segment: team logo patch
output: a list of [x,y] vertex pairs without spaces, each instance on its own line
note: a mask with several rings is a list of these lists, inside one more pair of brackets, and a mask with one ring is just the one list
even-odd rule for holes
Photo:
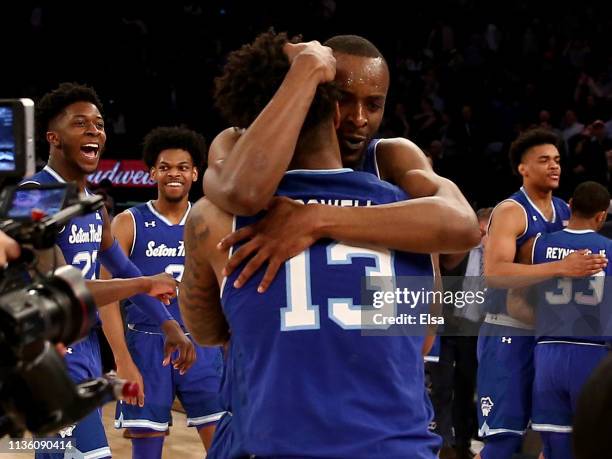
[[485,397],[481,398],[481,410],[484,417],[488,416],[491,410],[494,405],[490,397]]
[[60,434],[61,438],[69,437],[73,435],[73,430],[75,429],[76,425],[76,424],[69,426],[59,431],[59,436]]

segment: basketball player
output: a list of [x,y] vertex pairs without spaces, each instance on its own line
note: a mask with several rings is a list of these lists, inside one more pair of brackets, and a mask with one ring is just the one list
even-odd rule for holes
[[[338,239],[380,244],[387,247],[421,253],[465,251],[478,244],[480,235],[475,214],[457,187],[450,181],[435,174],[422,151],[414,143],[402,138],[372,140],[381,123],[389,84],[389,71],[383,56],[373,44],[360,36],[336,36],[326,43],[334,50],[334,56],[325,48],[320,71],[332,79],[335,73],[328,63],[334,59],[337,65],[335,80],[341,91],[339,124],[337,130],[344,166],[373,173],[382,179],[401,187],[413,198],[398,205],[375,208],[308,206],[296,206],[283,199],[270,200],[291,159],[297,136],[313,94],[300,90],[304,77],[297,66],[258,118],[243,132],[230,128],[218,135],[211,145],[204,183],[206,196],[226,211],[249,216],[265,207],[270,211],[267,218],[256,229],[246,228],[222,241],[220,249],[226,249],[241,239],[262,234],[245,244],[244,250],[235,254],[227,268],[228,274],[251,253],[258,250],[258,254],[244,269],[238,279],[239,286],[267,260],[269,267],[260,287],[265,290],[284,261],[302,250],[319,237],[327,236]],[[391,227],[410,228],[410,231],[388,231]],[[281,121],[284,129],[274,129]]]
[[[559,275],[572,277],[591,275],[601,270],[606,264],[606,258],[600,255],[588,255],[583,251],[572,254],[562,260],[538,265],[526,265],[516,262],[520,246],[538,233],[547,233],[561,230],[569,219],[569,209],[566,203],[551,194],[559,186],[560,168],[557,136],[548,130],[535,129],[524,133],[511,145],[510,156],[513,170],[522,176],[523,187],[508,199],[497,205],[492,214],[489,225],[487,249],[484,254],[484,269],[490,286],[501,288],[526,286],[542,279]],[[507,290],[489,289],[486,302],[487,314],[479,333],[478,350],[479,361],[477,383],[479,410],[479,435],[484,438],[485,446],[479,456],[484,459],[508,459],[519,449],[530,418],[533,375],[533,353],[534,341],[532,327],[509,316],[506,303]]]
[[[465,250],[477,244],[480,236],[474,212],[456,186],[450,181],[435,174],[422,151],[413,143],[405,139],[372,139],[381,124],[389,82],[388,66],[380,51],[365,38],[353,35],[335,36],[326,42],[333,50],[337,69],[335,81],[341,89],[339,125],[337,131],[344,165],[368,172],[403,188],[412,198],[429,197],[403,202],[401,206],[373,209],[318,205],[300,206],[281,198],[273,199],[267,209],[267,216],[256,225],[246,227],[221,240],[220,249],[226,249],[245,238],[252,238],[230,258],[225,269],[228,275],[251,254],[257,252],[240,272],[236,286],[241,286],[267,261],[268,267],[260,286],[260,291],[265,291],[281,265],[292,256],[304,250],[318,238],[327,237],[367,244],[371,243],[419,253]],[[305,116],[304,103],[312,100],[312,94],[298,90],[302,76],[293,69],[296,76],[286,80],[259,118],[243,133],[234,129],[225,130],[213,142],[209,154],[209,165],[205,177],[205,191],[208,198],[227,211],[249,214],[265,206],[283,174],[297,137],[299,127]],[[278,119],[288,120],[277,135],[270,135]],[[265,156],[284,154],[279,160],[258,159],[266,150]],[[328,48],[324,48],[322,64],[331,61]],[[288,98],[292,111],[285,110],[280,96]],[[426,355],[434,341],[430,339],[423,350]],[[410,230],[389,231],[389,228],[410,228]],[[257,146],[266,145],[265,149],[248,147],[252,144]],[[328,66],[321,69],[333,76]],[[437,271],[438,256],[433,255]],[[254,170],[251,161],[261,166]]]
[[[88,192],[85,187],[87,175],[95,171],[106,141],[100,101],[92,88],[71,83],[63,83],[55,90],[45,95],[37,106],[37,125],[50,147],[49,160],[44,169],[22,183],[32,185],[75,181],[81,192]],[[126,267],[126,257],[115,250],[106,211],[102,210],[72,219],[58,236],[57,244],[66,262],[80,269],[85,279],[94,279],[98,277],[100,259],[105,265]],[[87,338],[69,347],[65,358],[69,373],[75,382],[100,376],[102,372],[99,347],[96,330],[92,330]],[[102,423],[100,410],[96,410],[63,434],[71,433],[77,449],[87,459],[111,457]],[[114,279],[110,281],[99,281],[97,285],[88,283],[99,304],[105,304],[140,293],[154,290],[162,285],[164,277],[160,276],[155,283],[148,279]],[[154,307],[148,312],[168,323],[166,308],[158,301],[151,299]],[[107,321],[105,314],[113,311],[109,308],[100,308],[101,321]],[[117,277],[137,277],[132,274],[115,270]],[[59,457],[64,455],[36,453],[36,457]],[[172,278],[163,274],[171,280],[167,284],[172,292],[175,288]],[[131,287],[117,289],[121,285]],[[139,298],[147,296],[135,295]]]
[[[193,365],[187,372],[162,365],[164,350],[163,334],[159,326],[137,308],[130,307],[127,311],[127,340],[129,353],[142,374],[146,404],[135,407],[123,402],[118,403],[115,427],[127,427],[127,435],[132,441],[132,458],[145,459],[161,458],[164,438],[169,424],[172,403],[176,394],[186,411],[188,426],[196,427],[206,449],[210,449],[215,423],[223,415],[218,396],[222,365],[221,349],[194,347],[192,352],[198,353]],[[144,161],[150,169],[151,177],[157,182],[158,194],[157,199],[130,209],[116,216],[112,223],[113,234],[125,252],[143,273],[165,271],[174,275],[179,282],[183,274],[185,253],[183,233],[184,223],[190,211],[189,193],[192,183],[198,178],[198,167],[206,150],[204,139],[199,134],[187,129],[175,127],[161,127],[151,131],[144,139]],[[177,303],[176,299],[168,307],[176,321],[183,324]]]
[[[364,268],[370,273],[375,262],[377,271],[427,277],[433,274],[430,256],[355,247],[332,241],[319,242],[281,267],[283,273],[263,295],[255,291],[261,276],[257,275],[242,289],[233,288],[234,274],[224,282],[221,273],[227,254],[215,249],[219,238],[231,228],[232,217],[205,199],[195,205],[186,225],[186,265],[179,302],[185,321],[197,340],[209,345],[226,342],[231,337],[227,368],[231,381],[232,416],[223,418],[232,426],[225,437],[215,435],[211,457],[238,457],[242,455],[332,457],[402,457],[409,451],[414,458],[434,458],[439,440],[427,430],[427,411],[423,395],[422,336],[362,336],[359,292]],[[254,94],[272,95],[283,81],[295,77],[291,70],[300,66],[304,76],[302,90],[317,94],[296,145],[296,152],[278,193],[296,199],[352,200],[352,205],[378,204],[405,199],[406,194],[370,175],[343,169],[334,124],[335,100],[329,86],[318,84],[332,79],[315,70],[321,61],[308,52],[290,64],[284,50],[287,37],[268,33],[231,55],[217,87],[217,103],[234,126],[249,127],[268,101]],[[236,216],[237,228],[253,220]]]
[[[540,285],[534,286],[537,294],[536,321],[536,345],[534,355],[535,376],[533,390],[532,429],[540,432],[544,445],[544,455],[546,459],[573,459],[572,446],[572,423],[578,398],[586,381],[609,351],[604,329],[610,317],[610,287],[606,283],[606,276],[612,275],[612,264],[589,278],[570,279],[566,278],[552,279]],[[521,261],[527,263],[549,263],[562,259],[572,252],[587,249],[592,253],[607,255],[612,253],[612,241],[596,233],[605,221],[610,200],[609,192],[601,185],[595,182],[585,182],[577,187],[570,202],[572,215],[566,228],[557,232],[539,235],[525,243],[521,250]]]

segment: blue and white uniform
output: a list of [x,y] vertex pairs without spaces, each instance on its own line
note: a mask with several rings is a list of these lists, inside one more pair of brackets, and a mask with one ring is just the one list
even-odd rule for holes
[[[609,322],[612,305],[612,290],[609,285],[612,274],[612,264],[608,264],[605,270],[589,278],[555,278],[537,286],[538,298],[536,317],[535,379],[533,390],[533,404],[532,429],[541,432],[568,433],[572,432],[572,421],[578,397],[584,384],[599,363],[609,352],[608,344],[610,337],[605,336],[605,326]],[[611,257],[612,253],[612,241],[590,230],[565,230],[538,236],[534,243],[532,260],[534,264],[561,260],[574,251],[584,249]]]
[[[405,281],[413,288],[432,288],[433,270],[430,256],[391,251],[387,249],[354,247],[336,241],[324,240],[286,262],[265,294],[255,293],[264,271],[259,271],[240,290],[231,286],[240,269],[226,279],[222,288],[222,306],[232,334],[227,366],[232,413],[225,417],[214,440],[210,457],[268,456],[401,458],[435,458],[440,439],[428,430],[430,413],[424,398],[424,368],[421,352],[423,341],[422,331],[393,325],[383,334],[362,328],[377,311],[371,305],[373,284]],[[297,200],[343,206],[362,206],[388,203],[408,199],[402,191],[367,174],[338,169],[327,171],[288,171],[277,193]],[[428,305],[419,301],[407,309],[416,314],[428,312]],[[393,304],[385,307],[385,315],[404,312],[403,305]],[[258,217],[248,218],[236,217],[235,227],[239,228],[254,222]]]
[[[477,351],[479,360],[477,381],[478,401],[479,435],[483,437],[500,434],[523,435],[528,425],[531,413],[533,375],[533,352],[535,344],[533,329],[508,315],[506,305],[507,289],[488,289],[485,302],[485,306],[487,313],[479,334]],[[553,196],[553,214],[550,222],[528,196],[525,190],[522,186],[519,191],[503,202],[513,202],[519,206],[524,213],[525,223],[525,230],[516,240],[516,248],[517,254],[522,244],[539,233],[547,233],[560,230],[566,225],[570,215],[569,206],[562,200]]]
[[[97,258],[102,238],[102,214],[97,211],[92,213],[74,218],[60,231],[56,243],[62,251],[65,261],[80,270],[85,279],[96,279],[99,274],[99,265]],[[82,455],[83,459],[98,459],[111,456],[101,418],[101,410],[97,409],[75,425],[65,429],[61,432],[63,440],[73,440],[73,445]],[[102,376],[102,369],[99,344],[96,327],[93,327],[88,336],[76,343],[70,345],[65,356],[65,360],[69,374],[76,384],[88,379]],[[21,185],[32,184],[48,184],[65,183],[64,179],[48,165],[39,172],[21,183]],[[64,458],[64,453],[47,454],[37,453],[35,458]],[[71,457],[68,452],[65,457]]]
[[[187,412],[187,425],[198,427],[218,421],[223,413],[219,398],[219,388],[223,365],[221,348],[203,348],[194,343],[197,355],[194,365],[183,375],[171,365],[163,367],[164,336],[159,326],[137,307],[131,304],[127,306],[126,319],[128,329],[126,339],[132,358],[142,374],[145,392],[145,406],[140,407],[121,402],[117,404],[115,428],[139,428],[166,431],[171,423],[171,407],[176,395]],[[172,275],[180,281],[183,273],[185,252],[184,245],[184,224],[192,204],[178,224],[173,224],[155,209],[152,202],[128,209],[133,219],[134,237],[129,257],[144,275],[153,275],[164,271]],[[184,327],[177,301],[175,297],[167,307],[174,318]]]

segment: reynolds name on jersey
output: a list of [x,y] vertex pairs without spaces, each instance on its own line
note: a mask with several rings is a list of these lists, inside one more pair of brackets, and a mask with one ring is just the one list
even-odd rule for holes
[[[546,260],[561,260],[578,249],[567,248],[561,247],[547,247],[545,256]],[[599,250],[599,254],[606,256],[606,250],[604,249]]]

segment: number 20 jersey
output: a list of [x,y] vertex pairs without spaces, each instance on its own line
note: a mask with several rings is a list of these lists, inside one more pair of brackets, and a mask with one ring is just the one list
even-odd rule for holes
[[[428,431],[429,414],[423,396],[424,378],[422,349],[423,337],[408,333],[389,333],[385,336],[364,336],[360,323],[363,279],[379,275],[395,278],[399,276],[423,276],[431,281],[433,274],[430,256],[388,250],[356,247],[329,240],[322,240],[284,264],[266,294],[255,292],[264,272],[260,269],[243,288],[235,289],[232,285],[240,268],[227,278],[222,289],[222,306],[231,331],[231,349],[226,368],[231,384],[232,429],[235,453],[268,456],[400,458],[434,458],[439,438]],[[281,183],[277,194],[307,203],[317,202],[339,206],[363,206],[389,203],[406,199],[406,195],[398,188],[381,181],[371,174],[340,169],[325,171],[289,171]],[[236,229],[249,224],[258,218],[236,217]],[[425,311],[426,305],[420,304],[414,310]]]

